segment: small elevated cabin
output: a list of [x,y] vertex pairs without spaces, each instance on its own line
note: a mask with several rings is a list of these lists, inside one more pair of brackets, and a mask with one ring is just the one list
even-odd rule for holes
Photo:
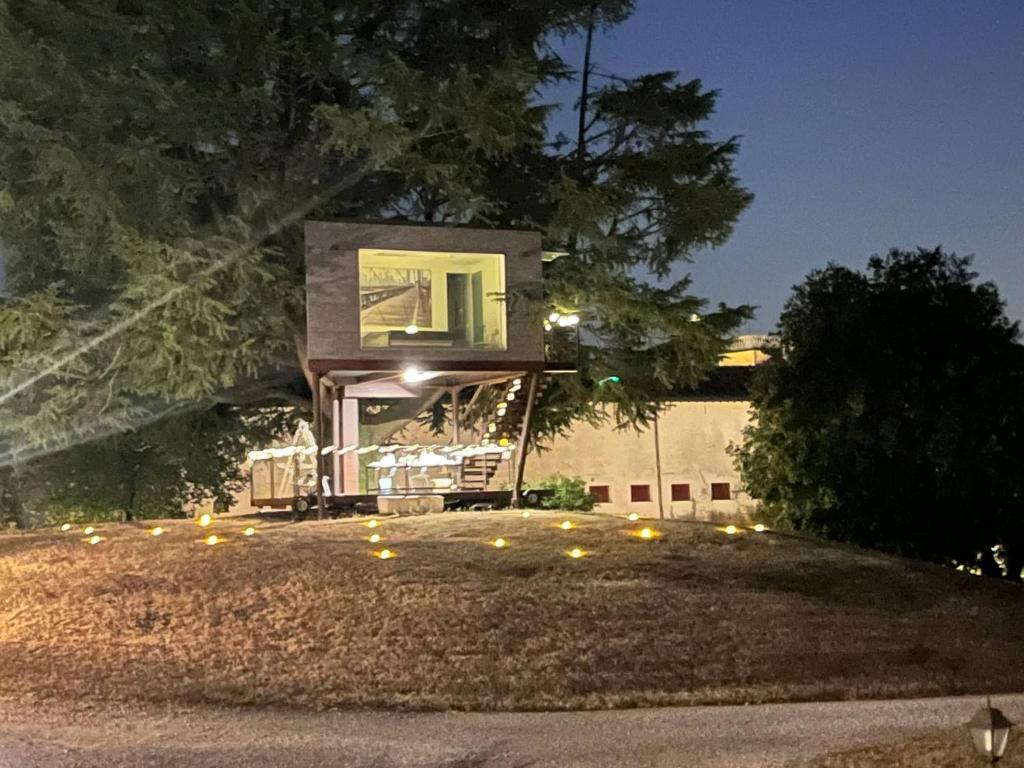
[[[320,515],[325,508],[377,503],[377,497],[441,496],[443,504],[498,501],[498,488],[516,502],[522,479],[524,452],[515,450],[528,431],[534,401],[549,373],[575,370],[579,356],[575,316],[553,323],[543,298],[541,241],[539,233],[407,225],[307,222],[306,231],[307,365],[314,395],[315,472],[289,474],[296,504],[315,495]],[[450,420],[449,441],[443,445],[428,444],[429,435],[415,426],[418,416],[441,409]],[[253,504],[279,505],[293,501],[281,496],[282,477],[253,489]],[[415,442],[398,440],[415,434]]]

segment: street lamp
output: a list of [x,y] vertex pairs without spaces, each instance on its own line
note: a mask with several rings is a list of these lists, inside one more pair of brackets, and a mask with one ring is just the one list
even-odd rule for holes
[[986,698],[986,705],[979,709],[968,724],[975,748],[979,755],[994,764],[1003,757],[1008,741],[1009,732],[1012,724],[999,709],[991,707],[990,699]]

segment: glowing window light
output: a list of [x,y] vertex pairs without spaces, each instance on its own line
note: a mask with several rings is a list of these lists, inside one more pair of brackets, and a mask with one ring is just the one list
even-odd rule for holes
[[59,529],[63,532],[68,532],[71,528],[72,527],[70,523],[64,523]]
[[369,536],[368,542],[372,543],[379,543],[382,537],[378,533],[374,533]]
[[767,530],[766,526],[762,524],[759,523],[754,526],[753,530],[757,532],[763,532]]
[[255,528],[250,526],[243,530],[243,535],[249,537],[254,536],[256,532]]
[[198,525],[201,527],[209,527],[212,523],[212,515],[205,513],[198,518]]
[[150,534],[155,537],[159,537],[164,533],[164,529],[158,526],[150,529]]
[[628,521],[635,522],[639,519],[639,515],[635,512],[631,512],[627,517]]
[[508,543],[506,539],[499,537],[493,541],[493,547],[500,549],[508,547]]
[[381,524],[375,519],[371,519],[365,523],[366,527],[373,529],[379,526]]
[[88,540],[89,545],[96,545],[103,541],[103,538],[97,535],[92,535]]
[[93,534],[95,532],[95,528],[92,526],[87,526],[83,531],[84,535],[88,536]]
[[728,535],[734,535],[737,533],[737,529],[735,525],[728,525],[723,531]]
[[382,560],[386,560],[394,558],[397,555],[390,549],[385,548],[385,549],[375,552],[374,551],[374,556]]
[[559,528],[562,530],[573,530],[576,526],[571,520],[565,520],[560,523]]
[[221,539],[215,534],[209,536],[204,540],[206,545],[210,546],[214,546],[220,543]]
[[523,510],[520,516],[524,519],[528,519],[531,515],[530,511],[528,510]]
[[408,324],[405,329],[405,333],[408,335],[414,335],[418,333],[420,328],[415,324]]
[[587,553],[586,551],[578,547],[574,547],[566,552],[568,556],[574,559],[579,559],[584,557]]

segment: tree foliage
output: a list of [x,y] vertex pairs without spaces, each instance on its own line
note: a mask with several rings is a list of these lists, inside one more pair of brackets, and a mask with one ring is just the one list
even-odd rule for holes
[[779,323],[778,346],[755,374],[752,397],[755,420],[735,458],[746,485],[773,523],[928,560],[980,566],[994,574],[993,546],[1004,552],[1008,573],[1018,578],[1024,561],[1024,492],[1019,468],[1024,458],[1024,349],[1018,343],[1019,325],[1008,320],[995,286],[978,282],[968,259],[936,250],[896,251],[870,259],[866,273],[835,265],[812,273],[787,302]]
[[[273,403],[306,404],[302,224],[304,218],[420,221],[456,225],[525,227],[542,230],[548,247],[572,252],[547,267],[545,306],[534,307],[538,324],[552,307],[581,313],[585,340],[583,376],[550,387],[538,415],[539,434],[553,434],[578,418],[597,418],[594,395],[614,402],[619,418],[643,423],[660,393],[702,379],[747,308],[707,310],[686,281],[652,284],[701,248],[722,243],[750,197],[733,176],[734,140],[715,141],[700,127],[713,111],[716,93],[665,72],[625,80],[605,75],[588,61],[580,73],[557,55],[550,40],[579,33],[589,36],[623,21],[633,9],[630,0],[511,0],[500,5],[463,0],[264,0],[177,2],[166,0],[29,0],[0,4],[0,235],[9,274],[0,342],[0,426],[7,445],[2,463],[23,472],[40,455],[143,428],[149,423],[227,404],[246,413]],[[551,111],[538,97],[552,84],[579,79],[581,130],[575,138],[549,135]],[[622,384],[595,391],[593,382],[611,372],[622,374]]]

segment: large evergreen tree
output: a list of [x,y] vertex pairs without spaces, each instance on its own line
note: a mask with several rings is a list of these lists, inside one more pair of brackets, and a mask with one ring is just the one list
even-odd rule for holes
[[[736,142],[711,140],[700,126],[713,111],[715,94],[670,73],[595,81],[592,51],[596,32],[629,16],[630,0],[513,0],[496,6],[467,0],[254,0],[181,3],[162,0],[26,0],[0,4],[0,239],[6,252],[9,296],[0,307],[0,422],[9,492],[17,475],[53,487],[46,475],[73,453],[40,464],[34,456],[220,406],[232,406],[243,434],[249,408],[309,401],[303,368],[302,219],[395,219],[461,225],[531,227],[543,231],[547,247],[572,253],[547,267],[548,307],[536,307],[538,323],[551,307],[581,313],[586,341],[583,375],[549,390],[537,424],[548,435],[577,418],[593,417],[594,381],[614,371],[623,383],[599,391],[627,419],[643,422],[659,394],[704,377],[746,309],[707,311],[686,282],[652,283],[700,248],[722,242],[750,198],[731,172]],[[580,83],[579,129],[574,137],[550,136],[538,93],[567,77]],[[586,35],[587,58],[578,72],[547,44],[555,35]]]
[[779,323],[778,347],[755,374],[752,396],[755,420],[736,456],[748,492],[759,499],[772,523],[929,560],[981,566],[988,574],[1000,573],[993,549],[1003,553],[1007,575],[1019,579],[1024,561],[1024,489],[1020,470],[1024,457],[1024,350],[1017,341],[1020,328],[1005,316],[1003,303],[992,283],[978,283],[966,260],[937,249],[912,252],[896,251],[870,260],[866,273],[835,265],[811,274],[786,304]]

